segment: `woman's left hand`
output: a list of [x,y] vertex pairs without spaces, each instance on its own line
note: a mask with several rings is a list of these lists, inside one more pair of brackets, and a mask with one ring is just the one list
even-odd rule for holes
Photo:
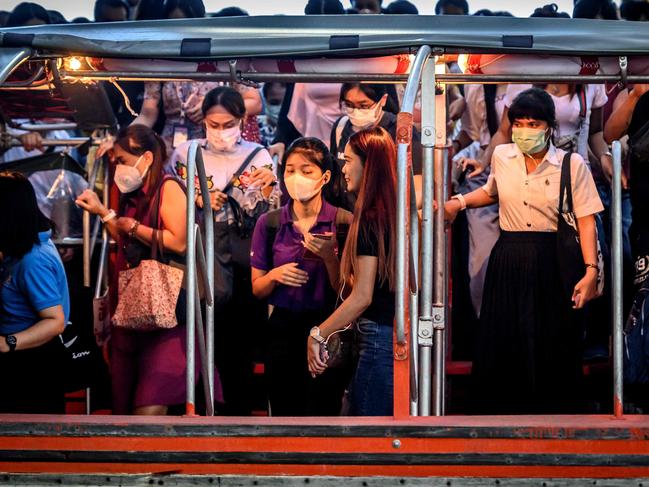
[[597,270],[593,268],[587,268],[586,274],[575,286],[571,300],[574,302],[573,309],[582,309],[588,302],[597,297]]
[[261,182],[261,189],[264,189],[270,186],[276,182],[275,176],[271,170],[265,167],[257,169],[251,174],[250,178],[251,182]]
[[187,109],[185,113],[188,119],[195,124],[200,124],[203,120],[204,116],[202,110],[202,101],[195,104]]
[[320,353],[320,344],[312,338],[308,336],[307,341],[307,358],[308,368],[313,378],[323,373],[326,369],[326,364],[321,360]]
[[304,234],[304,244],[305,248],[325,261],[329,261],[336,258],[335,247],[335,243],[332,232],[325,232],[320,236],[316,236],[310,233]]

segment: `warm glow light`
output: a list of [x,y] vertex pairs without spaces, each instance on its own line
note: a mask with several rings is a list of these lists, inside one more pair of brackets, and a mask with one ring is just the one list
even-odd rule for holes
[[75,70],[75,71],[80,69],[82,65],[81,61],[78,58],[74,57],[69,60],[69,67],[71,70]]

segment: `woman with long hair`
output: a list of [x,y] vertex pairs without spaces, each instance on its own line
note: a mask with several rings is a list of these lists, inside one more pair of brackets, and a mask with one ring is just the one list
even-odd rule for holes
[[[180,183],[175,178],[162,174],[167,152],[163,140],[149,128],[142,125],[130,125],[119,132],[110,154],[115,166],[114,181],[121,194],[117,212],[104,206],[94,191],[87,190],[78,197],[77,204],[84,209],[101,217],[109,233],[118,242],[118,256],[115,272],[137,267],[142,260],[151,258],[151,246],[155,244],[154,235],[158,230],[165,255],[157,258],[166,262],[170,260],[183,264],[186,250],[186,196]],[[185,377],[186,363],[185,294],[181,291],[176,310],[178,326],[170,329],[142,332],[113,327],[110,345],[110,367],[113,395],[113,413],[118,414],[165,415],[169,406],[185,403],[186,387]]]
[[51,224],[39,209],[34,190],[30,182],[20,173],[0,173],[0,208],[4,208],[0,216],[0,376],[3,382],[3,391],[0,395],[0,413],[38,413],[61,414],[65,411],[63,384],[63,349],[58,336],[63,332],[69,317],[70,305],[66,275],[57,250],[51,240]]
[[351,383],[345,412],[350,415],[369,416],[391,415],[393,404],[393,377],[392,340],[395,309],[396,195],[396,147],[389,133],[381,127],[375,127],[352,135],[345,149],[345,163],[343,171],[348,191],[357,194],[352,223],[342,256],[340,281],[352,291],[338,309],[320,325],[311,330],[307,346],[309,371],[315,376],[326,371],[326,351],[321,355],[322,345],[328,336],[355,321],[356,339],[359,351],[358,364]]

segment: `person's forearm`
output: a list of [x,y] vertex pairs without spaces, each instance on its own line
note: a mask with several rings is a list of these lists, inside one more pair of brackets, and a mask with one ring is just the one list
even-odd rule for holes
[[276,286],[276,282],[272,274],[272,270],[262,276],[258,277],[252,281],[252,288],[253,294],[256,298],[260,299],[264,299],[270,296],[274,290]]
[[340,278],[339,280],[340,272],[340,264],[338,258],[334,256],[333,258],[324,260],[330,284],[334,291],[338,292],[340,285]]
[[463,196],[466,203],[467,209],[472,209],[479,208],[492,205],[498,201],[498,199],[489,195],[483,188],[479,188]]
[[362,314],[370,305],[372,301],[372,296],[367,296],[361,295],[352,291],[349,297],[336,309],[332,315],[319,326],[321,336],[326,338],[332,333],[345,327],[350,323],[359,318]]
[[[162,241],[164,249],[180,255],[184,255],[187,248],[187,242],[180,239],[168,230],[164,229],[161,236],[157,235]],[[150,227],[141,224],[137,226],[134,235],[135,237],[146,245],[151,246],[153,241],[153,235],[154,229]]]
[[[626,99],[610,116],[606,122],[604,129],[603,136],[606,142],[610,144],[612,142],[621,138],[626,134],[631,121],[632,115],[639,98],[632,90],[626,97]],[[623,96],[622,94],[617,96]]]
[[589,137],[589,144],[590,148],[598,161],[609,151],[608,145],[604,139],[603,132],[599,131]]
[[157,110],[153,110],[148,108],[143,108],[138,116],[133,121],[130,125],[144,125],[152,129],[157,120],[158,114]]
[[597,255],[597,238],[595,216],[593,215],[588,215],[588,216],[577,219],[577,223],[581,249],[585,264],[597,264],[598,260]]
[[36,323],[36,324],[25,330],[15,334],[17,341],[16,350],[23,350],[35,348],[45,344],[64,331],[65,325],[64,321],[62,319],[52,318],[45,318]]

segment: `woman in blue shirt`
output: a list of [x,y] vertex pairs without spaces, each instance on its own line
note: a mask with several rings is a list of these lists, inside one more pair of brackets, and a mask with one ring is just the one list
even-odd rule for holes
[[64,413],[64,392],[61,384],[62,380],[63,349],[58,335],[63,332],[69,316],[69,296],[65,272],[57,250],[51,240],[51,224],[39,210],[33,187],[25,177],[17,173],[0,173],[0,208],[11,209],[0,214],[0,260],[0,376],[3,382],[3,392],[0,396],[0,412],[29,413]]

